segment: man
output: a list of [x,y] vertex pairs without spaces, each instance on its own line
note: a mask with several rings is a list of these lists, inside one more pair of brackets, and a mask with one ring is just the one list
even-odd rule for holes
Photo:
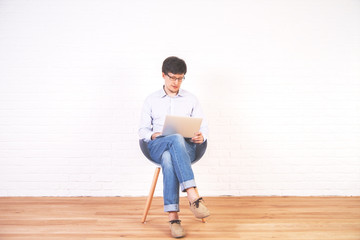
[[190,93],[180,88],[183,81],[184,81],[187,70],[186,64],[183,60],[176,57],[169,57],[163,61],[162,72],[162,76],[165,82],[162,89],[152,94],[146,98],[143,108],[142,113],[139,131],[140,138],[148,142],[148,148],[152,160],[161,165],[163,172],[163,179],[164,211],[169,213],[169,218],[171,233],[173,237],[177,238],[185,236],[185,232],[181,225],[178,214],[179,210],[179,184],[183,193],[186,192],[190,204],[190,208],[197,218],[204,218],[209,216],[210,212],[204,204],[203,199],[198,196],[191,164],[195,159],[195,153],[196,145],[204,142],[208,134],[207,122],[203,119],[199,132],[194,134],[193,138],[187,139],[178,134],[165,136],[161,136],[161,132],[163,127],[166,115],[172,115],[204,118],[203,114],[198,101],[196,97]]

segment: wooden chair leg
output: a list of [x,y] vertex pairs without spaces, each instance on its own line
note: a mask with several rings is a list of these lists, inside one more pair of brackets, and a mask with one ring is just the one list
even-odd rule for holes
[[146,203],[142,219],[142,223],[145,223],[147,215],[151,205],[153,197],[157,182],[160,171],[160,167],[156,167],[153,179],[150,190]]
[[[197,187],[195,187],[195,190],[198,196],[199,196],[199,195]],[[205,223],[206,223],[206,219],[204,218],[202,218],[202,222]]]

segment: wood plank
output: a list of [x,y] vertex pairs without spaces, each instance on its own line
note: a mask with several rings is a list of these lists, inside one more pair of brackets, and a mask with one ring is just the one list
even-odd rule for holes
[[[189,209],[186,198],[181,198],[181,217],[183,225],[187,233],[187,239],[290,239],[299,240],[318,239],[332,239],[347,240],[360,239],[360,197],[204,197],[212,215],[207,219],[207,223],[202,223],[200,219],[195,219]],[[54,240],[71,239],[97,240],[102,239],[171,239],[166,215],[163,211],[162,198],[155,197],[145,224],[141,224],[141,218],[146,201],[146,197],[0,197],[0,240],[17,240],[50,239]]]

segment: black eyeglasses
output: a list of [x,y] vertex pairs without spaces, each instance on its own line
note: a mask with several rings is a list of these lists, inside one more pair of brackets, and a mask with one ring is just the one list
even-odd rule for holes
[[171,81],[175,82],[177,79],[180,83],[181,82],[184,80],[185,80],[185,76],[179,78],[173,77],[175,76],[170,76],[167,74],[166,74],[169,78]]

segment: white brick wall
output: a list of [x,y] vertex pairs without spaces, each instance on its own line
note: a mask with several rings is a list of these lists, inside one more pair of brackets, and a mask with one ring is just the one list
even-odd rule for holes
[[[2,0],[0,4],[0,196],[138,196],[147,194],[155,166],[140,153],[137,137],[137,126],[144,97],[162,86],[161,63],[168,55],[176,55],[187,60],[189,70],[183,87],[198,96],[209,119],[211,133],[207,154],[194,167],[201,195],[360,195],[360,2],[355,0],[311,1],[233,1],[229,0],[199,1],[88,1]],[[155,194],[161,195],[162,178]]]

